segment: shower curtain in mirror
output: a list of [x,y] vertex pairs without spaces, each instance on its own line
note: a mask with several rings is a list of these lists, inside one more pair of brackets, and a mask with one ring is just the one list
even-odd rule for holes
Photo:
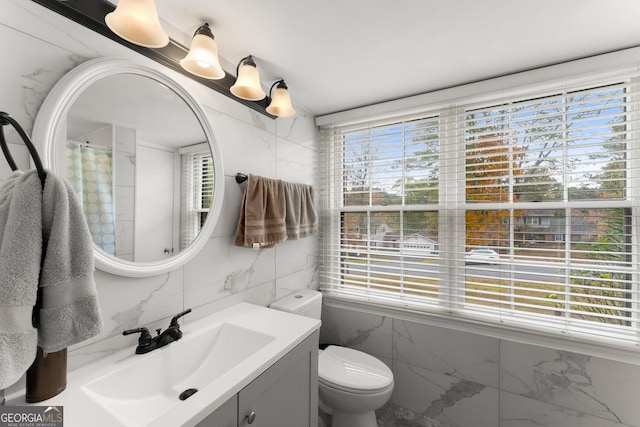
[[66,177],[73,186],[83,205],[84,211],[94,243],[107,253],[112,255],[116,255],[115,238],[115,225],[113,195],[113,166],[111,149],[104,147],[91,147],[68,141],[66,153],[67,166]]

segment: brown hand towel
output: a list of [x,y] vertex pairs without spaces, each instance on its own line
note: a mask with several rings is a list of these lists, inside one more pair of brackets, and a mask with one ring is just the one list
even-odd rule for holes
[[282,181],[256,176],[249,174],[244,189],[235,239],[235,244],[240,246],[253,247],[255,243],[261,247],[270,247],[287,239],[285,219],[286,211],[285,203],[284,186]]

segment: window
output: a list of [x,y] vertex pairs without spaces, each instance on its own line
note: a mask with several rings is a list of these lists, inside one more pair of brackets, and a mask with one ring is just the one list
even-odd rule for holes
[[207,144],[200,144],[195,146],[187,147],[181,150],[182,185],[181,218],[181,249],[185,248],[195,239],[205,222],[212,200],[214,184],[214,173],[212,157]]
[[635,85],[626,79],[612,82],[479,104],[463,105],[402,118],[327,127],[323,130],[328,148],[325,153],[327,213],[323,233],[323,288],[334,294],[525,329],[639,345],[638,298],[638,246],[637,177],[639,144],[635,137]]
[[529,217],[525,217],[525,223],[528,225],[539,225],[540,223],[540,218],[536,216],[527,216]]

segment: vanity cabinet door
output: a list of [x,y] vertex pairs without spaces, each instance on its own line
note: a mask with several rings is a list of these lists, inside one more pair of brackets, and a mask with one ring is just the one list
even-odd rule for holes
[[316,332],[288,353],[238,394],[238,427],[308,427],[317,426],[318,420],[318,343],[319,334]]
[[206,418],[196,425],[196,427],[237,427],[237,395],[232,397],[215,411],[207,416]]

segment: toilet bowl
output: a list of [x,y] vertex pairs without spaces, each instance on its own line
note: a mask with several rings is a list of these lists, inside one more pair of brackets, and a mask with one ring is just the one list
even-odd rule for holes
[[329,346],[319,354],[319,399],[332,410],[332,427],[371,427],[376,426],[375,410],[383,406],[389,399],[392,393],[394,385],[392,372],[384,363],[372,356],[357,350],[336,346]]
[[[377,427],[375,410],[381,407],[389,400],[394,386],[393,375],[390,369],[380,360],[366,353],[354,349],[331,345],[319,351],[318,364],[319,398],[321,407],[327,407],[332,417],[331,427]],[[271,308],[320,319],[322,296],[321,292],[310,290],[302,290],[272,304]]]

